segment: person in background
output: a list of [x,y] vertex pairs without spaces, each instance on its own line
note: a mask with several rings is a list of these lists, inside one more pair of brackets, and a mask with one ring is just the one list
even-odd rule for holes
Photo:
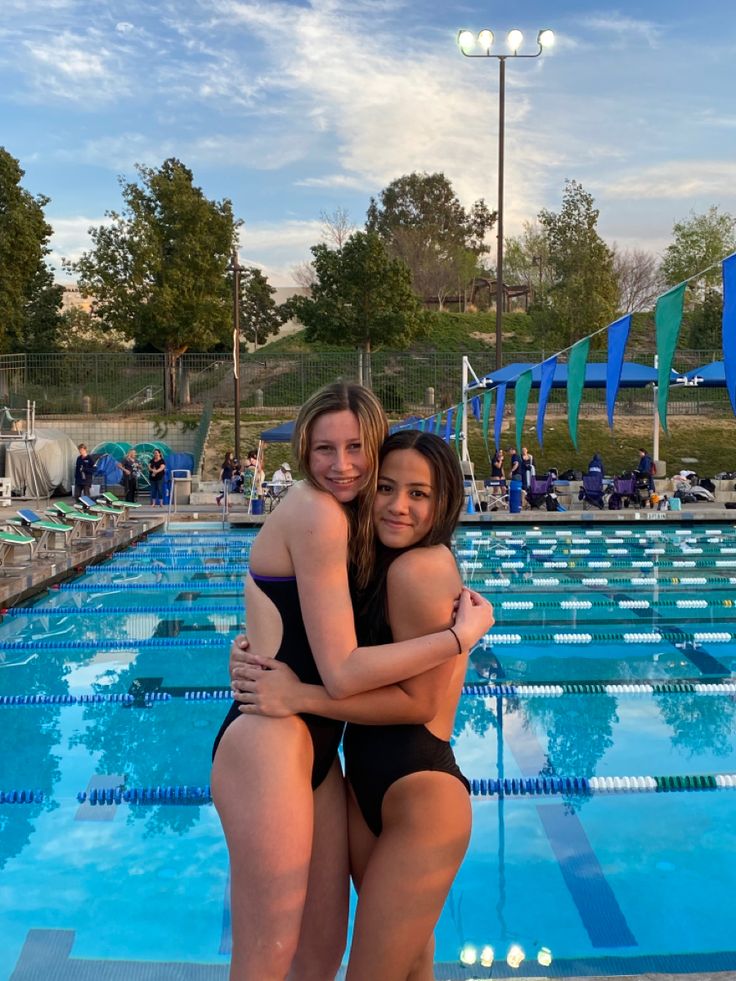
[[535,474],[533,456],[529,451],[527,447],[522,447],[522,451],[519,468],[524,491],[528,492],[531,486],[532,479]]
[[164,482],[166,469],[166,465],[162,454],[159,449],[155,449],[152,457],[149,463],[149,476],[151,503],[153,507],[163,507],[164,499]]
[[600,475],[601,479],[604,477],[604,467],[602,459],[599,453],[595,452],[588,465],[587,473],[590,475]]
[[520,471],[521,461],[515,447],[509,448],[509,454],[511,463],[509,477],[510,480],[521,479],[521,473]]
[[491,478],[504,480],[504,453],[503,449],[499,448],[495,452],[491,462]]
[[88,453],[86,445],[82,443],[78,447],[78,456],[75,463],[74,484],[74,498],[78,500],[82,494],[89,495],[91,489],[92,479],[94,468],[94,463]]
[[276,485],[274,489],[275,491],[279,492],[287,486],[293,483],[293,478],[290,465],[288,462],[284,462],[273,474],[272,479],[272,484]]
[[232,489],[232,483],[235,467],[235,460],[231,451],[227,451],[221,469],[220,478],[222,482],[223,488],[221,492],[216,499],[217,506],[221,504],[225,492],[229,495]]
[[137,495],[138,479],[141,469],[135,449],[130,449],[123,459],[120,465],[123,472],[123,486],[125,493],[125,500],[131,503],[135,503]]
[[248,496],[259,497],[263,496],[263,485],[265,478],[265,472],[261,464],[259,465],[257,450],[250,450],[247,455],[247,459],[244,474],[243,493]]
[[653,463],[651,458],[644,448],[639,448],[639,461],[635,468],[635,471],[639,477],[647,480],[648,489],[650,493],[654,490],[653,471]]

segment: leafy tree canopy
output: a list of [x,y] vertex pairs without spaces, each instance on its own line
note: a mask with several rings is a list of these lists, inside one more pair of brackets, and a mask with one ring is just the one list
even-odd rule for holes
[[708,271],[694,286],[702,295],[708,288],[717,288],[721,280],[720,260],[736,250],[736,219],[727,212],[720,212],[718,206],[711,206],[705,214],[691,213],[689,219],[673,224],[673,242],[665,249],[661,267],[663,277],[668,285],[673,286],[707,269]]
[[227,270],[237,228],[230,201],[211,202],[193,182],[193,174],[182,162],[169,158],[158,169],[137,165],[138,183],[120,180],[125,207],[121,213],[108,211],[109,223],[90,229],[94,248],[68,267],[78,275],[81,292],[93,298],[93,312],[106,328],[117,329],[140,345],[150,344],[167,354],[167,401],[175,401],[176,360],[191,347],[205,349],[227,339],[231,330],[232,307]]
[[367,214],[366,229],[380,236],[394,256],[401,259],[410,269],[414,288],[421,297],[437,296],[441,299],[451,289],[456,289],[476,274],[479,256],[488,251],[484,238],[498,217],[490,211],[482,199],[475,202],[469,210],[463,208],[449,181],[443,173],[415,173],[397,178],[381,192],[378,200],[371,198]]
[[288,313],[283,306],[277,306],[272,296],[276,291],[269,283],[267,278],[258,267],[247,267],[240,274],[240,333],[248,342],[260,345],[266,343],[268,337],[279,333],[281,326],[288,317]]
[[59,311],[63,289],[54,285],[52,274],[44,259],[49,252],[48,242],[53,228],[45,221],[44,210],[50,199],[42,195],[34,196],[20,186],[24,172],[15,158],[0,146],[0,344],[4,350],[47,350],[54,345],[59,321]]
[[297,297],[290,302],[290,309],[305,326],[305,340],[364,348],[368,352],[378,345],[404,346],[417,328],[419,305],[411,286],[409,272],[402,262],[390,256],[379,236],[375,233],[356,232],[346,242],[342,249],[334,250],[323,244],[312,247],[313,263],[317,280],[313,286],[311,298]]
[[566,180],[561,209],[558,214],[545,209],[539,213],[539,221],[544,233],[552,276],[552,284],[546,292],[545,302],[558,318],[563,332],[561,340],[569,344],[604,327],[614,319],[617,311],[618,288],[613,266],[613,254],[597,232],[598,213],[593,198],[576,180]]

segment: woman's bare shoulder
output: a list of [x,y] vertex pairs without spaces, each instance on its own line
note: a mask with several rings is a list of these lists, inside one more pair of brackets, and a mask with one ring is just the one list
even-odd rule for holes
[[451,551],[444,545],[421,547],[408,550],[396,558],[390,566],[387,579],[389,587],[411,585],[435,583],[444,589],[450,586],[460,588],[461,580],[455,559]]
[[291,487],[283,501],[272,514],[273,518],[280,519],[289,525],[290,529],[310,532],[332,530],[339,530],[344,533],[347,528],[347,516],[343,508],[331,494],[317,489],[305,481],[300,481]]

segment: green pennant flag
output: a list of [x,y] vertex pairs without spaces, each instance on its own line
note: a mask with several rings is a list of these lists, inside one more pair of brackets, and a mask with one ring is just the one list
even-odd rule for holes
[[585,374],[590,345],[590,338],[588,337],[576,343],[570,350],[568,357],[567,399],[568,405],[568,424],[570,436],[574,447],[577,451],[577,430],[579,410],[585,382]]
[[458,404],[456,417],[454,434],[455,444],[455,448],[459,455],[461,452],[461,432],[465,405],[463,401]]
[[667,411],[669,395],[669,381],[672,364],[682,321],[685,291],[687,283],[683,282],[658,298],[655,309],[656,347],[658,359],[658,410],[662,427],[667,433]]
[[521,453],[522,435],[523,426],[527,408],[532,382],[532,370],[530,369],[521,374],[516,380],[515,387],[515,414],[516,436],[517,452]]
[[493,390],[490,390],[484,393],[483,399],[482,422],[482,432],[484,441],[487,447],[488,441],[488,437],[490,414],[493,398]]

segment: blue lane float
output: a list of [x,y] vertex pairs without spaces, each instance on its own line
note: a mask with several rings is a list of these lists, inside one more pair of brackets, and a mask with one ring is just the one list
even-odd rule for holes
[[[105,641],[105,650],[124,650],[128,651],[144,648],[189,647],[221,647],[229,642],[231,638],[228,634],[224,633],[215,638],[190,637],[151,638],[133,641],[124,639],[120,640],[110,639]],[[0,644],[0,651],[78,649],[90,649],[90,644],[89,640],[69,641],[53,641],[34,640],[24,641],[4,642]]]
[[[3,615],[9,618],[40,616],[56,616],[121,614],[125,615],[138,614],[152,614],[171,613],[172,607],[170,603],[163,606],[141,606],[133,605],[129,606],[121,605],[96,608],[71,606],[67,607],[41,606],[16,608],[6,611]],[[227,606],[200,604],[195,601],[177,602],[176,610],[183,613],[192,612],[207,614],[223,614],[244,615],[244,604],[240,604]]]
[[129,788],[94,788],[90,791],[80,791],[75,797],[80,804],[87,803],[93,806],[118,805],[125,803],[130,804],[194,804],[210,803],[212,799],[209,785],[202,786],[173,785],[175,786],[157,786]]
[[14,789],[5,791],[0,789],[0,804],[15,804],[42,803],[44,799],[44,794],[42,790],[22,789],[21,790]]

